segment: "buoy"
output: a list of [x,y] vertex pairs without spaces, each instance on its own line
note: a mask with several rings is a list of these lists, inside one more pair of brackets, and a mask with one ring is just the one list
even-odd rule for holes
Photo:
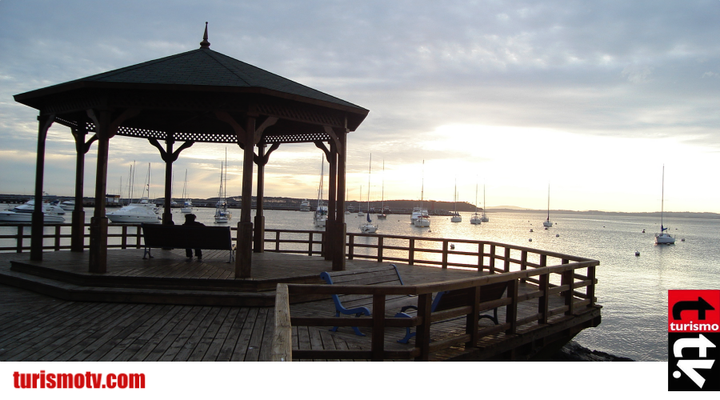
[[450,248],[453,249],[455,249],[455,245],[454,244],[450,244]]
[[644,230],[643,228],[642,233],[645,233],[645,229]]
[[685,238],[683,238],[682,237],[681,242],[684,242],[685,240]]
[[638,251],[636,251],[635,254],[635,256],[640,256],[640,252]]
[[531,239],[530,237],[529,242],[532,242],[532,238]]
[[530,229],[530,232],[533,232],[533,229]]
[[556,234],[556,237],[559,237],[559,234]]

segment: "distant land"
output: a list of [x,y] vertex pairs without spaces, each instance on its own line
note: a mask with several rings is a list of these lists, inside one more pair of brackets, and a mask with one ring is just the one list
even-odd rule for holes
[[[462,212],[475,212],[476,206],[467,202],[460,202],[425,200],[422,204],[432,215],[448,215],[455,210]],[[413,208],[421,205],[421,201],[404,199],[400,200],[370,201],[369,206],[373,212],[379,212],[383,207],[391,213],[400,214],[409,214]],[[263,205],[266,210],[299,210],[302,201],[308,200],[312,209],[317,208],[317,200],[285,197],[266,197]],[[659,215],[660,211],[646,212],[625,212],[611,211],[551,209],[551,213],[568,213],[609,216],[614,215]],[[687,212],[665,211],[665,217],[674,217],[720,219],[720,213],[704,212]],[[519,207],[511,205],[489,206],[486,213],[499,212],[547,212],[547,209],[534,209]],[[33,195],[0,194],[0,204],[21,204],[29,200],[33,199]],[[219,199],[218,197],[205,198],[190,198],[194,207],[214,207]],[[368,202],[346,201],[346,207],[349,212],[367,211]],[[230,208],[241,208],[241,196],[229,196],[227,200]],[[65,200],[73,200],[68,196],[45,196],[44,201]],[[95,199],[91,197],[84,197],[84,206],[92,207]],[[163,206],[164,198],[156,198],[151,200],[159,206]],[[176,197],[174,206],[180,207],[182,200]],[[256,197],[252,197],[252,207],[255,208]],[[129,199],[121,199],[125,204]],[[481,211],[481,207],[477,209]]]

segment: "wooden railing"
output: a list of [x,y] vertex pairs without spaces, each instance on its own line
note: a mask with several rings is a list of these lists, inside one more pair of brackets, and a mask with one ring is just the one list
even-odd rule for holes
[[[431,284],[396,286],[278,284],[277,290],[275,337],[273,359],[289,361],[296,359],[351,359],[366,360],[405,359],[428,360],[433,353],[464,344],[466,349],[473,348],[484,338],[500,335],[512,335],[548,325],[567,316],[574,316],[598,310],[595,297],[595,267],[600,263],[594,259],[549,266],[539,266],[498,274],[489,274],[482,277]],[[292,317],[289,306],[291,296],[349,294],[364,294],[373,296],[373,312],[371,317]],[[371,329],[370,349],[360,350],[292,349],[291,333],[293,327],[324,327],[329,326],[366,327]],[[417,296],[418,314],[411,318],[398,318],[385,316],[385,296],[399,294]],[[432,294],[440,291],[470,289],[473,295],[469,296],[466,304],[447,310],[431,312]],[[415,345],[407,350],[385,350],[386,327],[410,327],[416,330]],[[459,318],[466,318],[465,332],[445,333],[442,338],[430,340],[433,323]],[[482,286],[497,282],[508,282],[507,297],[484,303],[479,302]],[[486,327],[478,325],[478,311],[505,306],[505,320],[498,325]],[[517,308],[524,303],[530,303],[536,312],[519,313]],[[519,289],[522,283],[522,294]]]
[[[17,224],[19,225],[0,225],[6,233],[0,232],[0,252],[15,252],[20,253],[30,251],[31,229],[30,225]],[[108,228],[108,248],[118,248],[122,249],[131,248],[142,248],[142,232],[140,225],[129,224],[125,225],[110,225]],[[71,249],[71,224],[45,224],[43,231],[43,250],[58,251]],[[89,248],[89,223],[84,226],[84,248]]]

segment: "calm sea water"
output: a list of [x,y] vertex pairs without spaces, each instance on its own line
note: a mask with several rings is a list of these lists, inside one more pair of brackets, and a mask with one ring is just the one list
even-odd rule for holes
[[[654,234],[659,228],[659,220],[654,216],[631,214],[593,214],[569,212],[553,212],[550,219],[556,224],[546,231],[541,225],[547,213],[528,211],[491,212],[487,214],[491,221],[478,226],[469,224],[470,213],[463,213],[463,223],[451,223],[449,217],[433,217],[431,228],[417,228],[409,224],[409,215],[389,215],[386,221],[373,221],[379,225],[378,234],[419,236],[446,238],[490,240],[595,259],[599,260],[596,295],[603,308],[601,325],[596,328],[586,329],[576,337],[576,341],[585,347],[641,361],[668,361],[667,324],[667,290],[686,289],[720,290],[720,265],[720,219],[681,217],[665,218],[665,224],[678,241],[673,246],[655,246]],[[292,211],[270,211],[265,212],[267,228],[288,229],[313,229],[312,213]],[[194,211],[199,221],[214,226],[213,216],[214,210],[198,208]],[[348,232],[359,232],[358,228],[364,218],[350,213],[346,218]],[[175,223],[182,223],[183,215],[177,210],[173,211]],[[234,217],[230,224],[236,224],[241,210],[233,210]],[[87,211],[88,220],[92,213],[91,209]]]

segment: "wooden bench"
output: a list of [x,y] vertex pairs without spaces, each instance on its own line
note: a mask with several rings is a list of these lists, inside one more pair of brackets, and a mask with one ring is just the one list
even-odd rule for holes
[[[396,266],[393,264],[386,266],[351,271],[323,272],[320,277],[328,284],[345,285],[404,285]],[[357,294],[338,295],[334,294],[332,297],[335,307],[335,316],[338,317],[342,314],[360,316],[370,316],[372,306],[373,298],[372,294]],[[386,303],[401,300],[407,301],[411,296],[406,295],[394,295],[386,297]],[[356,327],[352,327],[356,334],[360,336],[366,336]],[[333,327],[332,332],[337,331],[338,327]]]
[[[447,291],[443,291],[436,294],[431,306],[431,312],[447,310],[461,307],[471,305],[471,292],[474,288]],[[493,315],[481,313],[490,310],[490,308],[482,309],[482,304],[491,301],[501,299],[507,288],[509,282],[497,282],[480,287],[480,297],[479,302],[481,307],[479,319],[487,318],[493,321],[496,326],[499,322],[497,312],[497,307],[493,308]],[[417,306],[409,305],[402,308],[400,312],[395,315],[397,317],[412,317],[405,312],[409,310],[417,310]],[[407,328],[406,336],[397,342],[404,343],[408,343],[411,338],[415,336],[416,333]]]
[[229,250],[229,262],[233,262],[234,258],[230,227],[215,227],[171,225],[147,224],[141,224],[143,232],[144,243],[145,249],[143,259],[147,257],[152,258],[151,248],[182,248],[218,250]]

